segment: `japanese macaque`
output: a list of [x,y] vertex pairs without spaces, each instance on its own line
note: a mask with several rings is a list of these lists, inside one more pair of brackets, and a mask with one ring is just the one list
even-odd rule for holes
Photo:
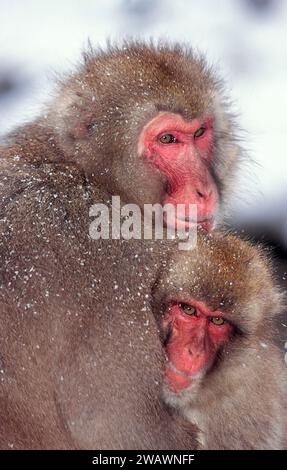
[[45,115],[13,132],[0,147],[1,185],[1,236],[0,379],[0,448],[86,448],[191,449],[195,447],[194,429],[183,425],[161,404],[160,397],[164,353],[149,302],[152,286],[169,250],[163,243],[146,240],[94,240],[89,237],[89,210],[94,203],[110,205],[113,194],[120,196],[122,204],[135,203],[142,209],[145,203],[182,204],[183,209],[174,215],[174,226],[188,228],[191,222],[187,206],[196,203],[198,210],[198,224],[207,230],[211,229],[221,213],[222,202],[227,202],[233,176],[240,154],[219,82],[200,57],[180,46],[127,44],[120,49],[111,48],[106,52],[89,51],[81,68],[62,84]]
[[161,327],[162,339],[166,349],[167,360],[165,368],[164,398],[168,404],[175,408],[192,423],[196,423],[200,431],[201,449],[281,449],[287,447],[287,403],[286,399],[287,383],[287,371],[282,352],[275,346],[274,320],[283,308],[282,293],[275,284],[268,260],[260,249],[231,235],[214,231],[212,235],[199,237],[197,249],[187,254],[179,253],[172,257],[154,291],[155,300],[154,308]]
[[178,46],[169,47],[164,44],[157,47],[133,44],[128,44],[121,49],[113,48],[106,52],[92,52],[85,54],[85,63],[77,73],[64,82],[46,114],[33,123],[19,129],[10,137],[8,147],[0,149],[3,157],[19,157],[19,169],[26,162],[37,166],[47,164],[54,169],[61,167],[76,168],[84,181],[96,188],[106,203],[107,196],[120,195],[123,203],[149,204],[159,203],[186,206],[177,215],[175,225],[189,227],[188,204],[197,204],[198,223],[209,230],[220,216],[221,202],[228,202],[234,174],[237,168],[241,153],[234,131],[233,121],[222,93],[222,85],[203,59],[194,55],[191,50]]

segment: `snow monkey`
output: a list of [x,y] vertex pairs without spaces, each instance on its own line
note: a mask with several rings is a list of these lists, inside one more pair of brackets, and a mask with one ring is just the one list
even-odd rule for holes
[[286,393],[287,387],[287,370],[281,353],[275,343],[275,319],[283,310],[283,294],[274,282],[269,260],[262,250],[232,235],[215,231],[211,234],[199,236],[196,250],[186,253],[178,252],[172,256],[154,290],[155,300],[154,308],[161,328],[162,340],[166,350],[167,360],[165,367],[164,397],[166,402],[199,428],[202,449],[286,449],[287,433]]
[[220,218],[229,199],[233,179],[241,154],[236,141],[232,120],[219,81],[203,59],[183,45],[127,43],[120,47],[110,47],[105,51],[90,50],[76,72],[60,84],[54,98],[43,115],[10,133],[0,147],[1,200],[0,357],[1,371],[0,380],[0,448],[86,448],[191,449],[195,447],[194,428],[184,426],[179,416],[175,417],[161,401],[161,376],[164,360],[164,352],[149,301],[152,286],[169,250],[164,244],[146,240],[95,240],[89,237],[89,210],[94,203],[110,204],[113,195],[120,196],[122,204],[133,203],[143,210],[145,204],[181,205],[172,222],[177,227],[189,228],[191,221],[187,207],[196,203],[199,226],[209,232]]

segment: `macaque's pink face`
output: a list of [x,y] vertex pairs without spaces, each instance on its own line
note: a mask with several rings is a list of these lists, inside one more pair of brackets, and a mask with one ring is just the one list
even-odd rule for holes
[[174,226],[180,228],[188,228],[189,224],[196,222],[188,217],[189,204],[197,204],[197,223],[201,225],[208,231],[212,229],[218,197],[216,186],[211,173],[211,167],[213,156],[213,119],[211,115],[201,119],[194,119],[190,122],[185,121],[180,115],[169,113],[160,113],[144,127],[139,140],[139,154],[159,169],[167,181],[166,190],[162,204],[169,203],[173,205],[184,204],[184,210],[176,213]]
[[211,368],[216,358],[216,355],[221,347],[229,341],[233,328],[232,324],[225,318],[222,312],[218,311],[210,311],[204,303],[191,299],[189,303],[175,302],[171,303],[163,319],[163,329],[167,338],[166,343],[166,349],[168,360],[165,370],[165,375],[167,383],[172,391],[178,392],[190,386],[195,377],[202,376]]

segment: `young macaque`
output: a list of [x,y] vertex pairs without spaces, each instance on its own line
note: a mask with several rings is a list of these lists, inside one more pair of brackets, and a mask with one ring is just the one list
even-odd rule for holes
[[164,398],[166,402],[193,423],[197,424],[200,430],[201,449],[281,449],[286,447],[287,431],[287,410],[286,403],[287,381],[286,365],[283,360],[283,354],[274,343],[275,332],[274,321],[283,308],[283,295],[274,281],[273,274],[263,250],[237,238],[233,235],[215,232],[209,236],[199,236],[196,250],[185,254],[177,253],[171,259],[165,273],[161,276],[154,290],[155,306],[166,351]]

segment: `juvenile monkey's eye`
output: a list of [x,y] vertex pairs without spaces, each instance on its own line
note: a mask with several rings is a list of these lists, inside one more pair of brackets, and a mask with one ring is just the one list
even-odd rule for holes
[[202,136],[205,132],[206,128],[205,130],[205,127],[200,127],[194,134],[194,138],[198,138]]
[[221,317],[211,317],[210,321],[214,324],[218,326],[220,326],[224,324],[225,323],[225,319]]
[[180,303],[179,306],[182,311],[187,315],[194,316],[196,316],[196,309],[192,306],[188,304],[182,303]]
[[167,133],[168,134],[164,134],[159,138],[161,139],[159,139],[161,143],[166,144],[174,143],[178,142],[176,138],[176,137],[171,134]]

